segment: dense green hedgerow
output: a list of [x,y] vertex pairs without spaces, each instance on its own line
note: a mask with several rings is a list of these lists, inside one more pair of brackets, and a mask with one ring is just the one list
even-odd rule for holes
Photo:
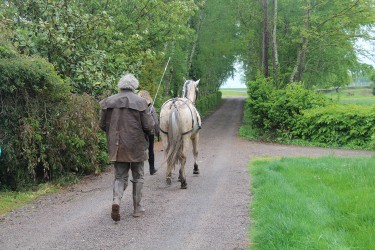
[[248,82],[248,93],[249,97],[246,104],[245,117],[246,126],[241,127],[240,131],[241,135],[247,138],[253,138],[262,137],[267,140],[274,140],[284,142],[292,142],[313,145],[354,148],[369,149],[375,149],[375,106],[351,105],[337,104],[312,90],[308,90],[301,84],[294,83],[289,85],[284,89],[275,89],[272,82],[266,79],[260,77],[255,81]]
[[98,103],[91,97],[86,95],[80,96],[70,94],[70,85],[59,78],[51,64],[42,59],[25,57],[15,55],[4,59],[5,55],[13,55],[11,51],[6,52],[7,47],[0,44],[0,49],[2,57],[0,61],[0,145],[2,152],[0,159],[0,184],[2,188],[7,187],[18,189],[24,186],[48,180],[55,180],[59,177],[70,174],[91,173],[103,166],[106,161],[105,146],[105,140],[98,130]]
[[275,89],[272,82],[266,79],[259,77],[257,80],[248,82],[248,93],[249,97],[246,102],[245,121],[263,134],[268,134],[271,138],[278,137],[289,137],[290,132],[293,128],[297,116],[301,115],[302,111],[306,109],[325,106],[329,101],[321,94],[308,90],[300,83],[294,83],[289,85],[284,89]]
[[196,102],[196,106],[199,112],[202,117],[209,111],[215,107],[219,104],[221,100],[222,94],[219,90],[218,92],[216,92],[206,96],[201,97],[200,96]]
[[337,104],[321,108],[310,109],[303,111],[303,115],[299,117],[293,130],[294,137],[309,141],[310,141],[327,145],[369,149],[375,150],[375,105],[366,106],[360,105],[341,105]]

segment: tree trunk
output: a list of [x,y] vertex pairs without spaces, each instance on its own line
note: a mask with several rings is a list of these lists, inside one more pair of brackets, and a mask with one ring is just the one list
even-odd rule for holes
[[295,81],[302,81],[303,77],[303,73],[305,72],[306,68],[306,57],[308,41],[308,32],[310,28],[309,26],[310,24],[310,10],[311,12],[310,5],[310,1],[308,0],[307,3],[306,13],[304,21],[304,29],[302,32],[302,41],[297,53],[297,60],[290,78],[290,83],[294,82]]
[[278,57],[277,35],[277,23],[278,1],[276,0],[274,0],[273,27],[273,34],[272,38],[273,50],[273,67],[274,77],[275,86],[278,87],[278,70],[279,66]]
[[268,0],[263,0],[264,19],[264,23],[263,40],[263,60],[264,76],[267,78],[269,75],[268,55],[268,14]]
[[204,13],[205,3],[200,10],[199,17],[197,25],[196,33],[195,38],[193,42],[193,45],[190,54],[189,58],[188,67],[187,71],[190,76],[190,74],[193,61],[193,58],[195,54],[196,48],[198,42],[199,34],[204,16]]

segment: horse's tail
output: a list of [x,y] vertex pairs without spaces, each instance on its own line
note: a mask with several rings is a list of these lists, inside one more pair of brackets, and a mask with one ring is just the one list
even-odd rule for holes
[[166,155],[167,163],[168,167],[173,167],[173,169],[177,163],[178,165],[183,149],[183,144],[182,125],[180,119],[180,115],[178,109],[174,107],[171,111],[169,116],[168,137],[168,145],[166,149]]

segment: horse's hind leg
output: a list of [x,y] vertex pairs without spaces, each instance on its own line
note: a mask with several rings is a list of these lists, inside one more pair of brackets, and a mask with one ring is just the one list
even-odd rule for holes
[[198,154],[198,147],[199,135],[198,133],[191,139],[192,141],[193,149],[194,163],[194,167],[193,174],[199,174],[198,161],[197,162]]
[[181,189],[185,189],[187,188],[187,184],[185,170],[186,158],[185,156],[181,156],[180,163],[181,161],[181,166],[179,172],[179,178],[181,182]]
[[171,180],[172,166],[167,165],[169,166],[167,166],[166,177],[166,181],[167,185],[171,185]]

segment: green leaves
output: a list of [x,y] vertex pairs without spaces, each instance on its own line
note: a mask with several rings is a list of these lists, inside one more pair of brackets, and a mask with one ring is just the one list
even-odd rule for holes
[[375,122],[375,106],[373,105],[368,106],[358,105],[333,105],[323,108],[316,108],[303,111],[303,115],[298,118],[293,135],[297,137],[317,143],[322,143],[335,146],[342,146],[358,148],[374,149],[375,142],[374,140],[375,130],[374,126]]
[[[345,86],[351,81],[349,71],[353,70],[357,61],[356,50],[354,46],[356,38],[362,37],[371,40],[371,27],[374,27],[375,19],[375,8],[372,0],[333,0],[313,1],[287,0],[278,2],[277,25],[277,37],[279,61],[280,61],[278,78],[276,82],[283,82],[282,87],[288,84],[292,74],[295,81],[302,81],[310,88],[317,86],[323,87],[332,86]],[[262,69],[262,48],[262,34],[263,16],[261,1],[247,1],[231,0],[236,3],[243,42],[246,49],[242,53],[242,59],[249,67],[247,68],[249,80],[255,79],[258,70]],[[268,16],[275,15],[270,10]],[[275,1],[269,1],[270,6]],[[275,62],[270,60],[269,65]],[[269,55],[273,52],[271,48]]]

